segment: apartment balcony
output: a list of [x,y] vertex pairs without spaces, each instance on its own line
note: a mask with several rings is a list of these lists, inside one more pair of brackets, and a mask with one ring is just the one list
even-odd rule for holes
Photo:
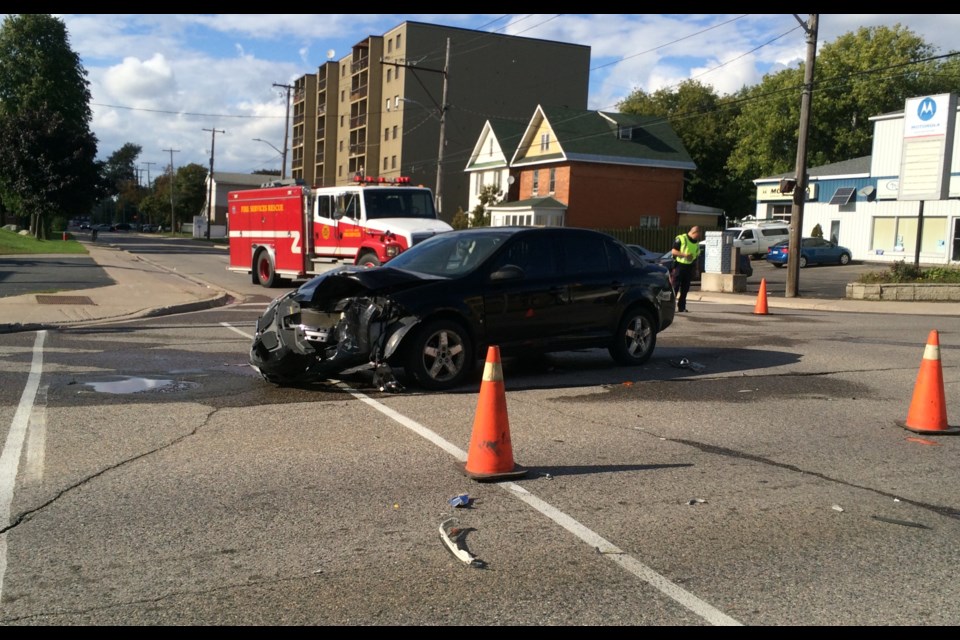
[[294,91],[293,98],[293,103],[302,102],[305,98],[305,89],[299,88]]
[[302,146],[304,143],[304,138],[301,134],[301,136],[294,136],[292,139],[292,146],[295,147]]
[[366,144],[364,143],[355,143],[349,145],[349,152],[351,156],[363,155],[365,154]]
[[326,109],[325,104],[322,103],[318,105],[317,110],[317,115],[323,116],[326,112]]
[[302,158],[295,158],[291,160],[291,167],[294,169],[302,169],[303,167],[303,162]]
[[369,56],[364,56],[354,61],[351,65],[351,74],[359,72],[369,67]]
[[326,89],[327,83],[326,78],[320,78],[322,79],[318,79],[317,87],[318,93],[319,91],[323,91]]
[[367,96],[368,90],[368,86],[369,85],[365,84],[351,89],[350,97],[351,101],[361,99]]
[[362,114],[357,116],[351,117],[350,122],[350,128],[353,129],[366,126],[367,120],[367,114]]
[[293,117],[293,123],[294,125],[298,124],[303,123],[304,119],[304,115],[302,114],[295,114]]

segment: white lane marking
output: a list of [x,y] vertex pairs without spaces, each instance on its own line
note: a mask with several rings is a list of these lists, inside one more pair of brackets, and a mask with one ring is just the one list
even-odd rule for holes
[[[495,483],[594,548],[629,572],[713,625],[718,626],[743,626],[740,622],[712,606],[655,571],[572,518],[513,482]],[[356,398],[424,438],[455,457],[458,461],[466,462],[467,456],[466,452],[446,440],[438,434],[389,407],[346,385],[340,385]],[[241,331],[224,324],[235,331]]]
[[24,485],[36,485],[42,481],[44,473],[46,426],[46,412],[48,385],[43,385],[39,390],[32,410],[27,434],[24,471],[23,478]]
[[252,340],[253,336],[233,326],[226,322],[219,323],[226,328],[231,330],[247,338]]
[[[47,330],[37,331],[33,349],[31,368],[21,398],[0,457],[0,527],[5,528],[9,526],[10,510],[19,461],[21,457],[24,441],[33,405],[39,386],[42,371],[43,353],[42,349]],[[0,535],[0,601],[2,601],[3,589],[3,581],[7,565],[7,553],[6,532]]]

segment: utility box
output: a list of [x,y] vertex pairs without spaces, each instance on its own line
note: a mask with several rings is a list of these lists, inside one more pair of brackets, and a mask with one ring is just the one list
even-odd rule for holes
[[741,274],[737,268],[739,257],[739,251],[734,245],[735,233],[727,231],[707,231],[704,245],[705,256],[704,265],[704,271],[701,275],[701,291],[708,291],[732,293],[744,292],[746,288],[746,275]]
[[732,251],[734,234],[726,231],[707,231],[704,246],[705,253],[704,270],[707,273],[733,274],[735,270],[735,265],[732,260]]

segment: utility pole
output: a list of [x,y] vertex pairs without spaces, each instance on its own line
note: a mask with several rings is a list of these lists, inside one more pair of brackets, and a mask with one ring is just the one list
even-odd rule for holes
[[151,184],[150,171],[150,166],[158,163],[152,162],[143,162],[142,164],[146,165],[147,167],[147,188],[150,188]]
[[180,150],[170,149],[166,149],[162,151],[168,151],[170,154],[170,194],[171,216],[171,232],[176,234],[176,219],[174,205],[174,193],[175,177],[173,159],[173,153],[181,151]]
[[290,112],[290,93],[294,88],[294,86],[285,84],[273,83],[274,87],[286,89],[286,116],[284,136],[284,141],[282,157],[283,161],[281,178],[286,180],[287,174],[287,156],[288,144]]
[[785,293],[786,298],[799,296],[799,261],[801,253],[803,214],[808,185],[806,160],[811,101],[812,96],[818,27],[818,14],[810,14],[806,24],[798,15],[793,14],[806,33],[807,49],[803,87],[801,97],[801,106],[796,163],[796,171],[790,227],[788,270]]
[[226,131],[213,128],[211,129],[202,129],[205,131],[210,131],[212,135],[211,143],[210,166],[208,180],[209,187],[208,206],[208,212],[205,233],[205,239],[210,240],[210,228],[214,219],[215,207],[214,169],[214,160],[215,136],[217,132],[224,133]]
[[[445,115],[449,108],[447,103],[448,87],[448,76],[450,61],[450,38],[446,39],[446,55],[444,69],[434,69],[417,66],[416,64],[390,62],[380,58],[381,64],[407,68],[414,72],[419,71],[427,71],[443,74],[443,83],[441,103],[439,104],[430,96],[436,106],[439,113],[440,127],[435,196],[435,205],[439,216],[442,199],[442,169],[445,144],[445,126],[446,120]],[[422,81],[418,77],[417,79],[423,87]],[[409,99],[401,98],[406,101]]]
[[447,110],[448,80],[448,76],[450,60],[450,38],[446,38],[446,50],[445,63],[443,71],[443,85],[440,109],[440,130],[436,180],[435,199],[435,207],[437,210],[438,218],[442,207],[442,175],[445,144],[445,114]]

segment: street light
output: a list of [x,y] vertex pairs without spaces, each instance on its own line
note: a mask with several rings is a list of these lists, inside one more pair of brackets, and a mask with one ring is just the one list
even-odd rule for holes
[[262,142],[268,145],[276,151],[282,156],[283,162],[281,176],[282,179],[286,179],[286,153],[278,148],[268,141],[260,138],[254,138],[253,141],[257,141]]

